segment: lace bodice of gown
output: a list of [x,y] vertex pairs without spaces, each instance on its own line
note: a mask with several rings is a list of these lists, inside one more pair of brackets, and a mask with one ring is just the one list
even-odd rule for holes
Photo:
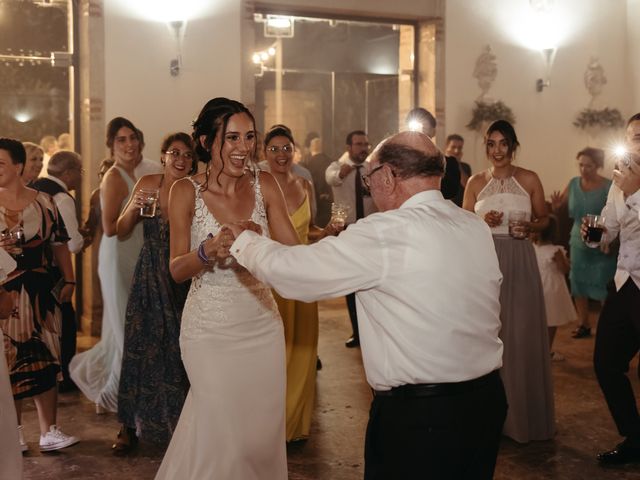
[[[254,277],[245,269],[234,261],[226,265],[215,264],[213,271],[203,271],[193,278],[182,320],[182,336],[192,337],[200,335],[216,325],[242,322],[245,318],[233,314],[238,310],[234,307],[243,302],[246,295],[252,296],[269,309],[276,308],[269,288]],[[222,227],[208,209],[201,196],[200,185],[191,179],[195,189],[195,209],[191,227],[191,249],[195,250],[209,234],[216,235]],[[262,228],[263,235],[269,236],[268,223],[258,173],[253,181],[255,197],[254,208],[250,219]]]
[[475,213],[484,218],[485,214],[492,210],[503,212],[503,220],[501,225],[491,228],[492,234],[497,235],[508,234],[508,223],[509,213],[513,211],[522,211],[526,212],[527,218],[531,218],[531,201],[530,196],[526,190],[518,183],[515,177],[511,176],[505,179],[497,179],[492,176],[488,183],[479,193],[474,208]]

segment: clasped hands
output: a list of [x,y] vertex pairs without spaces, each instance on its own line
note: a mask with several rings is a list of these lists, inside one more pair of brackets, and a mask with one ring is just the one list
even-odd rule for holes
[[231,257],[230,248],[239,235],[246,230],[253,231],[261,235],[263,229],[257,224],[249,219],[237,222],[223,225],[219,231],[215,236],[211,235],[201,244],[204,251],[205,256],[209,259],[208,263],[210,267],[217,263],[226,267],[228,259]]

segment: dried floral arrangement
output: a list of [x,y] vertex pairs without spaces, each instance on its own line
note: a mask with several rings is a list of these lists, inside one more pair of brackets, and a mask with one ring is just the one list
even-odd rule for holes
[[620,111],[615,108],[594,109],[590,108],[584,108],[577,116],[573,123],[573,125],[581,129],[593,128],[612,129],[616,129],[624,127],[625,121]]
[[502,101],[488,102],[477,100],[473,109],[471,121],[466,126],[468,129],[480,132],[487,123],[502,119],[514,124],[515,122],[515,117],[511,109]]

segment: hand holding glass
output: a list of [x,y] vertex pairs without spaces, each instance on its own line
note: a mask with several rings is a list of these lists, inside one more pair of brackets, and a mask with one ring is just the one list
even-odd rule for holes
[[334,202],[331,206],[331,217],[328,223],[338,228],[344,228],[345,224],[348,214],[349,210],[349,206],[344,204]]
[[152,218],[156,216],[157,203],[159,191],[152,189],[140,189],[139,194],[140,198],[144,205],[140,209],[140,216],[147,218]]
[[0,241],[2,241],[6,248],[6,251],[11,255],[15,257],[19,257],[23,254],[23,250],[22,246],[24,241],[24,231],[22,225],[17,225],[10,230],[0,234]]
[[584,237],[584,241],[587,246],[591,248],[598,248],[600,244],[604,230],[604,218],[600,215],[589,214],[582,218],[585,225],[586,223],[586,234]]
[[509,213],[509,219],[508,223],[509,235],[515,239],[525,239],[528,234],[527,220],[528,220],[526,211],[515,210],[510,212]]

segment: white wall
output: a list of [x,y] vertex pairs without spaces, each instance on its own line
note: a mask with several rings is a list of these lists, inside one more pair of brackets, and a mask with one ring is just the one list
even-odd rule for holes
[[476,59],[484,45],[489,44],[497,57],[498,75],[489,95],[506,103],[515,112],[517,133],[522,146],[518,163],[539,173],[547,194],[562,188],[577,171],[574,159],[577,152],[586,145],[609,147],[611,134],[593,138],[571,125],[575,115],[589,104],[590,97],[583,83],[583,75],[591,56],[598,56],[609,82],[595,105],[598,109],[606,106],[619,108],[625,118],[632,112],[627,68],[626,1],[638,8],[639,0],[563,0],[557,2],[553,13],[559,22],[551,31],[566,32],[566,38],[560,39],[551,74],[551,85],[541,93],[535,92],[534,81],[544,73],[542,54],[525,46],[521,36],[531,24],[531,12],[528,1],[488,0],[470,2],[466,0],[448,0],[446,4],[446,129],[448,133],[459,132],[469,140],[465,157],[475,170],[488,167],[479,136],[466,129],[474,102],[481,92],[472,74]]
[[[183,66],[178,77],[170,77],[169,63],[176,53],[175,40],[166,23],[144,18],[128,0],[104,0],[106,83],[105,108],[105,124],[114,116],[125,116],[144,132],[146,144],[145,156],[158,159],[161,140],[166,133],[179,130],[190,131],[190,123],[207,100],[216,96],[226,96],[252,103],[252,72],[250,63],[252,34],[246,30],[254,27],[245,2],[241,0],[182,0],[183,10],[191,5],[198,9],[195,18],[187,22],[182,48]],[[393,3],[383,0],[286,0],[274,2],[266,1],[262,4],[291,5],[298,10],[337,11],[352,15],[376,15],[388,17],[426,17],[434,15],[441,6],[441,0],[416,2],[412,0],[397,0]],[[168,2],[145,2],[149,5],[147,15],[151,18],[160,16],[157,9]]]
[[[516,128],[522,144],[520,164],[539,172],[548,193],[563,186],[576,172],[574,159],[577,151],[587,145],[606,147],[611,140],[607,136],[592,138],[572,125],[575,115],[588,105],[590,98],[583,84],[583,74],[591,56],[598,56],[608,78],[608,83],[596,106],[618,107],[625,117],[640,109],[640,30],[633,19],[640,18],[640,0],[563,0],[557,2],[556,11],[562,21],[556,31],[567,31],[567,36],[560,43],[551,74],[551,86],[541,93],[535,92],[534,83],[545,71],[541,55],[523,45],[516,37],[526,27],[529,2],[508,0],[394,0],[263,0],[262,5],[289,5],[296,11],[334,12],[355,16],[423,18],[445,14],[445,116],[440,119],[447,133],[458,132],[467,138],[466,159],[476,169],[487,167],[479,137],[466,129],[474,99],[481,93],[472,74],[476,58],[484,45],[490,44],[497,57],[499,73],[490,95],[507,103],[514,111],[517,118]],[[125,8],[126,0],[105,0],[105,46],[106,68],[105,122],[118,114],[128,117],[145,132],[147,144],[146,155],[157,159],[162,136],[170,131],[190,129],[190,122],[207,99],[221,95],[252,102],[250,61],[251,37],[247,30],[251,17],[244,0],[222,0],[203,2],[208,6],[187,24],[183,45],[183,68],[178,78],[169,76],[169,61],[175,54],[175,42],[166,24],[134,17],[131,8]]]
[[176,54],[176,42],[166,23],[138,18],[133,15],[130,8],[123,8],[122,3],[115,0],[106,0],[105,5],[105,46],[106,78],[105,123],[115,116],[123,116],[128,118],[145,133],[146,148],[145,156],[158,160],[161,141],[165,134],[179,130],[191,132],[190,124],[206,101],[216,96],[240,97],[241,59],[241,5],[239,1],[208,2],[211,6],[201,12],[198,17],[187,22],[182,47],[183,66],[178,77],[172,77],[169,72],[169,62]]

